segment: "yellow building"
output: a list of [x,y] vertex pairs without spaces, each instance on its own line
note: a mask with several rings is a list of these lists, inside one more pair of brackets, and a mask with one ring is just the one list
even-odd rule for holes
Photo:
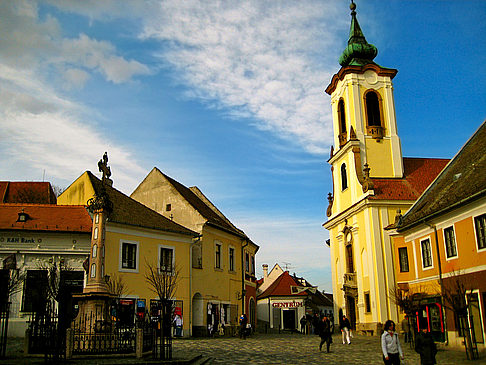
[[446,164],[447,160],[403,158],[396,123],[392,81],[398,70],[382,67],[372,61],[377,53],[377,48],[367,42],[357,22],[354,2],[351,6],[351,27],[348,45],[340,58],[341,69],[333,77],[326,91],[331,97],[335,148],[331,149],[330,162],[333,182],[333,194],[329,193],[328,221],[322,225],[331,232],[329,243],[331,252],[335,313],[345,313],[357,330],[376,334],[387,319],[398,320],[399,310],[389,298],[389,290],[395,285],[394,254],[390,237],[384,232],[384,228],[393,223],[398,210],[406,211]]
[[[486,292],[486,121],[476,132],[411,208],[395,224],[392,231],[394,246],[396,280],[402,296],[409,297],[425,294],[412,315],[412,326],[426,328],[438,341],[446,343],[453,347],[463,347],[462,342],[468,326],[472,338],[476,343],[478,350],[485,350]],[[466,309],[464,313],[465,323],[452,309],[451,297]]]
[[[155,307],[153,300],[158,298],[146,282],[145,277],[149,264],[162,268],[166,267],[171,270],[174,265],[179,272],[179,282],[173,299],[183,313],[184,329],[184,335],[190,334],[191,312],[191,273],[190,256],[191,248],[197,240],[198,234],[168,219],[139,203],[112,187],[105,185],[106,194],[113,205],[112,212],[108,215],[104,240],[104,249],[97,250],[96,245],[91,245],[91,259],[104,256],[104,264],[100,267],[95,268],[92,263],[88,268],[88,275],[93,278],[99,274],[102,277],[121,278],[126,288],[121,301],[118,315],[118,319],[132,324],[136,314],[146,313]],[[87,170],[58,197],[57,203],[61,205],[86,205],[89,199],[100,194],[103,182]],[[97,236],[93,230],[93,239]]]
[[191,297],[193,312],[192,325],[193,335],[206,334],[208,329],[214,332],[221,328],[220,324],[233,326],[237,325],[238,317],[241,313],[246,313],[254,329],[256,322],[256,291],[255,256],[259,247],[249,239],[245,233],[233,225],[209,200],[197,187],[187,187],[166,175],[154,167],[132,194],[132,198],[144,204],[172,221],[199,233],[200,237],[197,243],[192,245],[190,255]]

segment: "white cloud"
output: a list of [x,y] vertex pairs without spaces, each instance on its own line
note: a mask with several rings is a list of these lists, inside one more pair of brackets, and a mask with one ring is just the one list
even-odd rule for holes
[[128,60],[117,54],[118,50],[108,41],[93,39],[84,34],[71,38],[65,38],[58,20],[47,13],[40,19],[37,1],[0,1],[0,100],[0,154],[6,162],[0,165],[0,174],[15,180],[40,178],[39,171],[44,171],[60,184],[70,183],[87,169],[96,169],[96,163],[105,151],[109,153],[116,175],[115,186],[127,192],[131,191],[145,172],[139,166],[126,145],[122,148],[113,139],[107,142],[107,138],[98,132],[96,121],[98,116],[84,105],[63,95],[65,89],[82,87],[93,73],[99,73],[108,81],[116,84],[130,81],[136,76],[150,73],[149,67],[135,60]]
[[330,249],[324,244],[329,234],[322,226],[322,222],[312,217],[308,219],[285,215],[262,216],[256,213],[250,217],[238,217],[231,221],[244,231],[260,248],[257,255],[258,264],[257,271],[258,277],[262,276],[261,264],[268,264],[271,268],[276,262],[281,265],[288,264],[290,273],[294,272],[299,276],[303,276],[314,285],[318,285],[321,290],[331,291]]
[[332,140],[331,131],[332,121],[328,105],[328,100],[323,91],[337,65],[337,61],[322,54],[320,61],[316,61],[315,49],[321,49],[325,46],[335,46],[338,42],[334,35],[336,27],[342,26],[334,17],[336,6],[334,2],[325,3],[313,1],[292,2],[288,1],[263,2],[259,1],[239,2],[214,1],[210,2],[184,1],[162,1],[157,9],[152,9],[145,22],[144,37],[160,40],[162,44],[160,57],[181,72],[181,81],[189,87],[190,95],[212,103],[216,102],[219,108],[228,108],[239,115],[250,115],[256,118],[258,128],[271,131],[287,139],[295,141],[311,152],[318,153],[326,152]]
[[96,129],[96,123],[86,123],[94,115],[88,115],[86,109],[81,105],[61,97],[48,85],[37,79],[34,72],[20,71],[0,64],[0,153],[6,163],[0,165],[0,176],[8,176],[13,180],[31,180],[36,176],[38,181],[41,176],[40,171],[46,171],[49,176],[53,176],[56,183],[64,186],[71,182],[88,168],[97,174],[97,162],[105,151],[109,153],[111,165],[116,173],[114,186],[128,194],[132,191],[146,171],[137,164],[136,160],[126,148],[119,147],[115,141],[107,141]]

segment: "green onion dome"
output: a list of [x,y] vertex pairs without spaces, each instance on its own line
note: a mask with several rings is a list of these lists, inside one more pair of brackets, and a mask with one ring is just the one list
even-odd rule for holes
[[365,38],[357,20],[355,11],[356,7],[353,1],[350,6],[352,19],[351,24],[350,35],[347,46],[339,58],[339,62],[342,67],[350,65],[361,66],[371,63],[374,63],[373,60],[376,56],[378,52],[376,47],[373,45],[368,43]]

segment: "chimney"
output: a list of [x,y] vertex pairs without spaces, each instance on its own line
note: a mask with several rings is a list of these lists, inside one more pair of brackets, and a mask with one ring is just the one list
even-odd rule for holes
[[267,264],[263,264],[262,266],[263,270],[263,276],[264,282],[265,280],[268,276],[268,266]]

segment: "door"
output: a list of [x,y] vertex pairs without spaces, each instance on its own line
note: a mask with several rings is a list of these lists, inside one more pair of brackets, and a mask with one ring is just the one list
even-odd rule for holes
[[296,312],[293,308],[288,310],[283,310],[283,319],[284,329],[291,330],[295,330],[296,328],[296,319],[295,321],[296,316]]

